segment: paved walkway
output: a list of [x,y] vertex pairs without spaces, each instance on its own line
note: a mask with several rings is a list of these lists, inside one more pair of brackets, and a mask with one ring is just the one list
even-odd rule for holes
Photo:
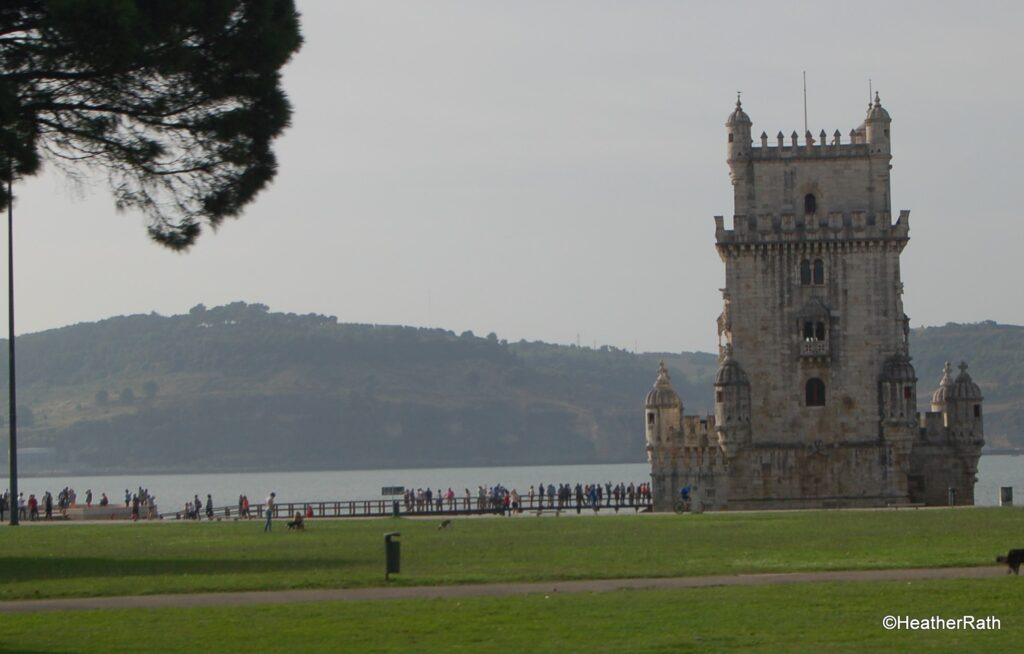
[[440,586],[396,586],[350,589],[329,589],[214,593],[29,600],[0,602],[0,614],[74,610],[219,606],[336,601],[350,601],[468,597],[563,593],[606,592],[627,589],[677,589],[719,586],[744,586],[820,582],[872,581],[911,581],[937,579],[971,579],[996,577],[1007,574],[1004,566],[981,567],[841,571],[705,576],[668,578],[592,580]]

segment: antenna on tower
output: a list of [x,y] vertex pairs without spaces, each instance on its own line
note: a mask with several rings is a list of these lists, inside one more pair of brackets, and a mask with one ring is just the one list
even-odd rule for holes
[[806,71],[803,71],[803,90],[804,112],[805,134],[807,134],[809,130],[808,129],[807,106],[807,94],[806,75]]
[[873,95],[872,80],[873,79],[869,78],[869,107],[872,103]]

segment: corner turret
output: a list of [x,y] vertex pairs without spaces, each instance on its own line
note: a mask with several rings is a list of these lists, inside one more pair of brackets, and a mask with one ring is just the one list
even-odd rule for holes
[[645,401],[645,415],[646,423],[645,430],[647,451],[650,458],[653,449],[666,444],[679,435],[681,431],[683,404],[679,397],[672,388],[670,379],[667,369],[662,361],[659,366],[657,378],[652,389],[648,394]]
[[728,144],[728,162],[741,159],[749,159],[752,142],[751,133],[752,122],[748,115],[743,111],[739,94],[737,94],[736,107],[726,121]]
[[890,152],[890,129],[891,119],[888,113],[881,105],[879,96],[876,91],[874,102],[869,108],[864,122],[865,132],[865,139],[869,146],[869,154],[874,155],[883,155],[888,156]]

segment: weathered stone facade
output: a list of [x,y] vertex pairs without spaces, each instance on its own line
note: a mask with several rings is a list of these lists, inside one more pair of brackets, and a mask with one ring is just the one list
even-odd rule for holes
[[794,131],[788,142],[780,131],[773,146],[762,132],[759,147],[753,145],[750,120],[738,102],[727,122],[728,157],[735,209],[731,229],[716,215],[716,246],[725,266],[724,309],[718,320],[720,367],[714,384],[715,416],[686,416],[663,366],[646,403],[646,441],[656,510],[671,510],[682,487],[689,486],[698,508],[725,509],[883,506],[905,503],[972,504],[977,463],[983,443],[982,396],[963,365],[955,380],[948,364],[929,413],[917,413],[916,375],[909,356],[909,321],[903,310],[899,257],[909,238],[909,210],[892,219],[890,204],[890,117],[876,96],[863,122],[844,144],[838,129],[830,139],[823,130],[816,141],[808,131],[801,145]]

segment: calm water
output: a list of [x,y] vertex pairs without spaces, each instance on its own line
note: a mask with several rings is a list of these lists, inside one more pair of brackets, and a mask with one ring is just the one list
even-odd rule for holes
[[[106,492],[113,503],[121,502],[126,488],[134,491],[141,485],[155,495],[161,511],[178,510],[197,493],[203,500],[209,492],[217,505],[233,505],[241,493],[247,494],[252,502],[261,502],[270,491],[275,491],[279,502],[345,499],[377,499],[383,486],[402,486],[414,488],[452,489],[460,496],[467,487],[474,493],[478,485],[493,485],[498,483],[525,493],[530,485],[568,482],[595,483],[638,483],[649,481],[650,468],[648,464],[624,464],[382,470],[152,475],[85,476],[79,477],[23,477],[19,479],[19,491],[41,495],[46,489],[56,495],[65,485],[75,489],[82,503],[86,489],[92,488],[97,503],[101,492]],[[992,455],[980,457],[976,503],[983,506],[998,505],[998,489],[1002,486],[1014,486],[1015,504],[1024,504],[1024,456]],[[8,488],[8,479],[4,476],[0,481],[0,489]]]

